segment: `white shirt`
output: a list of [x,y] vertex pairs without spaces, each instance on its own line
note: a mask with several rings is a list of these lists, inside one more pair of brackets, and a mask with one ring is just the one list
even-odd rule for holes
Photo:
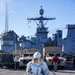
[[15,56],[14,58],[14,62],[20,62],[20,56]]

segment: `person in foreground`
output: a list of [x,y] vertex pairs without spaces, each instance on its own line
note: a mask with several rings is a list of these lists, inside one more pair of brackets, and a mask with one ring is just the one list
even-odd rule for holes
[[36,51],[38,52],[35,52],[33,56],[33,60],[28,63],[26,69],[26,71],[27,75],[49,75],[49,70],[47,65],[44,60],[41,59],[41,55],[40,52]]

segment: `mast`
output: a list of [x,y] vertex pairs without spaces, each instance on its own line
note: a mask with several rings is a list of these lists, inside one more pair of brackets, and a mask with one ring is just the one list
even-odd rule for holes
[[7,35],[8,29],[8,7],[7,0],[5,2],[5,32]]
[[[44,11],[42,8],[42,7],[41,5],[39,12],[39,17],[33,18],[27,18],[27,20],[31,20],[35,21],[35,22],[37,26],[37,27],[35,35],[37,39],[36,38],[37,42],[42,43],[42,44],[47,42],[48,40],[47,36],[48,32],[48,28],[46,27],[45,26],[49,20],[55,20],[57,18],[51,18],[43,17]],[[43,22],[46,21],[45,23]]]
[[[46,25],[49,20],[55,20],[57,18],[49,18],[43,17],[44,11],[42,8],[42,7],[41,5],[39,12],[39,14],[40,16],[36,18],[27,18],[27,20],[34,20],[38,26],[39,25],[40,23],[42,27],[43,26]],[[45,21],[46,19],[46,23],[44,25],[43,21]],[[37,21],[39,21],[39,24],[36,22]]]

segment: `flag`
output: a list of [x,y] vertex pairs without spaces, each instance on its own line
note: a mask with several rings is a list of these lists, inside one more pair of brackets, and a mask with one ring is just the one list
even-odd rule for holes
[[31,23],[31,20],[28,20],[28,24]]

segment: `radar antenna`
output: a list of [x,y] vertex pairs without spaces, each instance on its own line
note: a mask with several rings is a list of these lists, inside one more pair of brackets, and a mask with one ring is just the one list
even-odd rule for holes
[[[41,26],[42,27],[43,26],[44,27],[47,23],[49,20],[55,20],[57,18],[49,18],[43,17],[44,11],[42,8],[42,5],[39,11],[39,14],[40,16],[36,18],[27,18],[27,20],[34,20],[37,26]],[[46,19],[46,23],[44,25],[43,21],[45,21]],[[38,23],[35,21],[39,21],[39,23]]]

